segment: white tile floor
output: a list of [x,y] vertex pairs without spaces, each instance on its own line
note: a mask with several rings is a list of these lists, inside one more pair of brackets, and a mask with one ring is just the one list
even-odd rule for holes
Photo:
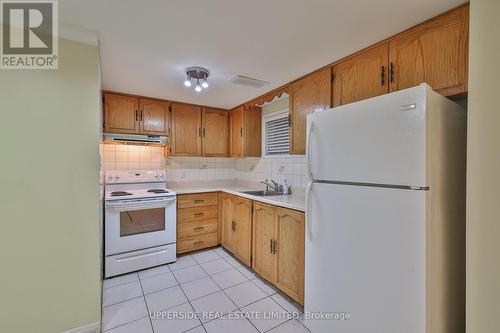
[[299,318],[303,311],[302,307],[283,294],[221,248],[216,248],[197,252],[179,257],[175,263],[117,277],[104,281],[102,330],[107,333],[165,333],[188,332],[192,333],[259,332],[282,333],[286,332],[301,333],[309,332],[303,325]]

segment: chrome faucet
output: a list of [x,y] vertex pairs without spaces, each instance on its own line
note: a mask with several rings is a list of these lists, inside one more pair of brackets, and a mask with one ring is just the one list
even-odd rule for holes
[[272,184],[270,184],[268,179],[267,179],[264,181],[259,182],[262,183],[266,185],[266,191],[269,191],[269,187],[271,187],[274,191],[278,192],[283,193],[283,186],[279,184],[273,180],[271,180]]

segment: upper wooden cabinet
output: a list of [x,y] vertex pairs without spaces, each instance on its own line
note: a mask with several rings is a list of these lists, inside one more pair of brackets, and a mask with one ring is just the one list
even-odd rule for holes
[[228,138],[228,112],[225,110],[210,108],[203,108],[202,113],[202,152],[203,156],[222,157],[227,156]]
[[170,126],[170,120],[167,102],[159,100],[112,93],[104,93],[104,131],[112,133],[125,133],[169,136]]
[[137,97],[108,93],[104,93],[104,132],[121,133],[139,133],[140,129],[139,112],[139,100]]
[[157,135],[170,135],[170,120],[167,102],[152,99],[140,98],[139,102],[140,106],[140,113],[139,117],[140,123],[140,132],[144,134]]
[[415,27],[395,37],[389,44],[389,58],[391,75],[390,82],[390,92],[418,85],[423,82],[427,83],[436,91],[446,96],[467,92],[468,45],[469,17],[469,5],[464,5]]
[[171,107],[172,127],[171,150],[171,154],[175,156],[201,156],[202,140],[201,112],[201,107],[182,103],[172,103]]
[[311,74],[299,80],[292,83],[290,87],[290,112],[291,120],[290,143],[290,154],[305,154],[306,134],[306,115],[311,112],[319,110],[323,110],[331,107],[331,68],[329,67]]
[[172,125],[171,154],[174,156],[203,156],[222,157],[227,156],[228,134],[228,112],[225,110],[198,106],[180,103],[172,103],[171,107],[172,119]]
[[262,119],[261,108],[257,107],[247,107],[241,106],[230,111],[230,157],[261,157],[261,125]]
[[385,43],[378,46],[371,48],[341,62],[335,65],[333,69],[334,76],[333,91],[333,106],[337,106],[361,100],[388,93],[388,44]]
[[230,111],[230,157],[243,157],[243,137],[244,115],[244,105],[234,109]]

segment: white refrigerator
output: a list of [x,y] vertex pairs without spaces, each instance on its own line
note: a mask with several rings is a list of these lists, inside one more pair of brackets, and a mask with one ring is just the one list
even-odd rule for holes
[[306,193],[305,324],[314,333],[450,333],[465,332],[465,196],[466,112],[461,106],[432,91],[427,84],[311,114],[307,118],[307,171],[309,182]]

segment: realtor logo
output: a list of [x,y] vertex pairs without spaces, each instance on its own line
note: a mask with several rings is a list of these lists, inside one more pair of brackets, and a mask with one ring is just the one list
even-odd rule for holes
[[2,28],[2,37],[0,59],[0,69],[58,69],[58,33],[57,10],[57,0],[26,1],[12,0],[0,0],[1,8]]

